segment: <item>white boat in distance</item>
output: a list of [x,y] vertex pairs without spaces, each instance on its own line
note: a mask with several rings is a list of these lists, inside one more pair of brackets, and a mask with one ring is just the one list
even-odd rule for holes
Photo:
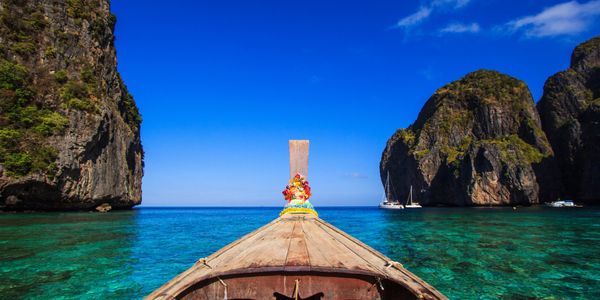
[[379,204],[379,208],[385,209],[400,210],[404,209],[404,207],[401,203],[397,202],[392,202],[385,200],[387,201],[383,201]]
[[385,192],[383,201],[379,204],[379,208],[384,209],[397,210],[404,209],[404,206],[397,200],[393,200],[394,196],[392,191],[391,189],[391,185],[389,179],[389,172],[388,170],[385,186]]
[[572,200],[559,200],[557,201],[547,202],[546,205],[550,207],[576,207],[576,206]]
[[410,190],[407,202],[405,206],[404,207],[408,209],[421,208],[423,207],[417,202],[414,202],[412,198],[412,184],[410,187]]

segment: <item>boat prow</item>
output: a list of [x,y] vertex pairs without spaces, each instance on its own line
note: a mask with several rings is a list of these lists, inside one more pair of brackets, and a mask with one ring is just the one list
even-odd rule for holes
[[268,224],[221,249],[207,258],[199,260],[196,264],[149,295],[146,299],[447,299],[441,293],[407,270],[399,263],[394,261],[312,214],[295,214],[287,213]]

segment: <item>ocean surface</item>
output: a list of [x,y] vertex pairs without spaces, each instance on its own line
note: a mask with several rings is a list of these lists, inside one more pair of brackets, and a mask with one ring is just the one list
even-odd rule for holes
[[[517,208],[425,208],[420,210],[386,211],[372,207],[332,208],[316,208],[322,218],[394,259],[452,299],[600,299],[600,208],[553,209],[543,207]],[[105,213],[50,213],[0,214],[0,298],[5,299],[140,299],[202,258],[277,217],[281,208],[138,208],[133,210]]]

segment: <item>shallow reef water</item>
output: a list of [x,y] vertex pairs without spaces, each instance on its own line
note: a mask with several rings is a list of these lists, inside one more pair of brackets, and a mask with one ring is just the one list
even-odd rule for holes
[[[600,299],[600,208],[553,209],[543,207],[513,208],[425,208],[417,210],[386,211],[371,207],[317,207],[320,217],[394,259],[452,299]],[[143,297],[202,258],[277,217],[281,208],[149,208],[143,207],[128,211],[118,211],[107,213],[50,213],[0,214],[0,298],[7,299],[133,299]]]

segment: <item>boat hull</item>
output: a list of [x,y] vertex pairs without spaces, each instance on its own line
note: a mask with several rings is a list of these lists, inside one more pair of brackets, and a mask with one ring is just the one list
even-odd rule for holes
[[404,209],[404,206],[401,204],[392,204],[380,203],[379,206],[379,208],[384,209],[395,210],[399,210]]
[[570,200],[565,200],[561,201],[555,201],[546,203],[547,206],[552,207],[558,208],[567,207],[576,207],[576,205]]
[[225,276],[204,280],[184,291],[179,295],[178,299],[223,299],[226,294],[228,299],[295,299],[295,294],[300,299],[419,299],[400,284],[387,280],[380,280],[372,276],[335,273],[305,272],[272,272],[270,273],[257,273],[231,277]]
[[418,204],[408,204],[410,205],[405,205],[404,208],[407,209],[415,209],[422,208],[422,206]]

